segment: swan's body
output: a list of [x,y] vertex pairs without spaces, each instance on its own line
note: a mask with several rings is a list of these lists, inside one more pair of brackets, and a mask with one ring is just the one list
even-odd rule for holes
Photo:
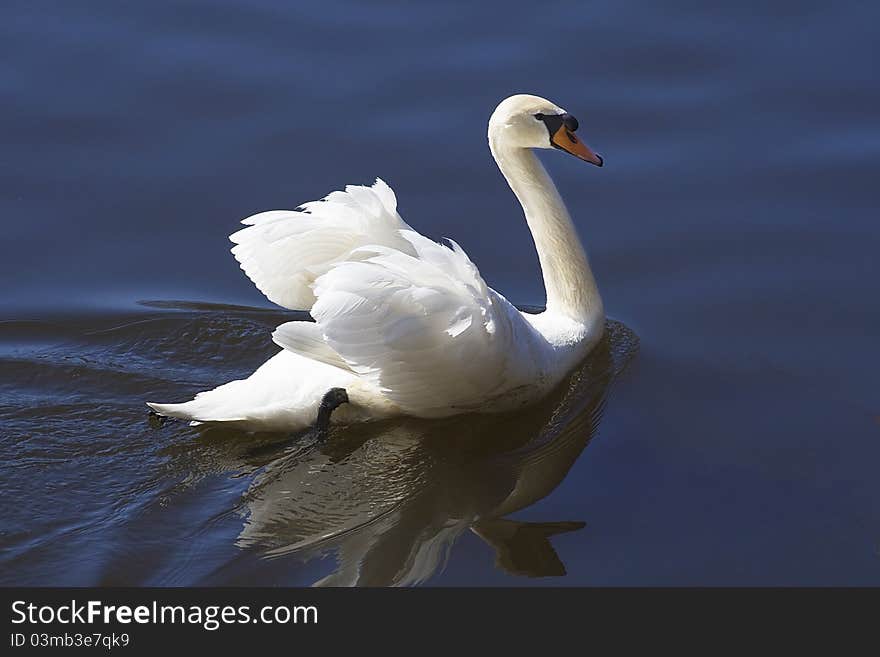
[[413,231],[397,213],[395,193],[380,179],[371,187],[350,186],[296,211],[268,211],[243,220],[247,227],[232,235],[233,253],[245,272],[271,301],[290,309],[309,309],[316,322],[289,322],[278,327],[272,338],[283,349],[246,379],[230,382],[182,404],[149,404],[159,414],[200,422],[229,422],[251,430],[295,430],[313,424],[322,396],[332,388],[344,388],[350,401],[334,412],[333,421],[358,421],[402,414],[420,417],[441,417],[469,411],[491,412],[514,409],[540,399],[583,359],[600,338],[604,323],[603,305],[578,236],[558,191],[531,149],[555,146],[601,166],[601,160],[572,135],[578,122],[550,102],[534,96],[518,95],[501,102],[489,122],[489,146],[505,178],[521,203],[538,252],[547,294],[546,312],[526,315],[485,284],[476,267],[458,245],[442,246]]

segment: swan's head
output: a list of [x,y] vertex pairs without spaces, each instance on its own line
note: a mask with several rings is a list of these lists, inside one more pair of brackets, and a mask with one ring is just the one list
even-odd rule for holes
[[490,143],[521,148],[555,148],[569,153],[585,161],[601,167],[603,163],[602,157],[595,153],[574,134],[578,128],[578,121],[570,114],[550,101],[534,95],[518,94],[507,98],[500,103],[491,116],[489,123],[489,137]]

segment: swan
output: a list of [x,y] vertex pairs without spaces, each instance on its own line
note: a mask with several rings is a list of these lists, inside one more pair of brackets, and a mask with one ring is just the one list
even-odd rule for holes
[[245,379],[232,381],[182,403],[147,403],[156,414],[200,423],[224,423],[250,431],[296,431],[320,422],[348,423],[403,415],[434,419],[468,412],[512,411],[541,399],[580,363],[601,338],[605,321],[603,306],[588,260],[565,204],[533,149],[557,149],[600,167],[604,161],[575,135],[579,121],[554,103],[534,95],[519,94],[504,99],[491,114],[488,129],[489,149],[522,208],[537,250],[546,293],[546,310],[538,314],[524,314],[484,282],[477,268],[457,242],[441,245],[417,233],[400,217],[394,191],[380,178],[370,187],[352,185],[292,210],[262,212],[241,221],[246,227],[231,235],[232,252],[245,273],[270,301],[289,309],[308,309],[315,321],[291,321],[277,326],[271,338],[282,349]]

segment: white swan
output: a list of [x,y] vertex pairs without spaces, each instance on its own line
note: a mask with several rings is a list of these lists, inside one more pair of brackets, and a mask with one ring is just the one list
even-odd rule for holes
[[532,95],[514,95],[501,102],[489,119],[489,147],[503,175],[521,204],[539,256],[547,295],[546,312],[525,315],[485,283],[476,267],[458,245],[442,246],[412,230],[397,213],[395,193],[379,178],[372,187],[350,186],[293,211],[268,211],[243,220],[247,227],[233,234],[233,253],[247,275],[270,300],[289,309],[310,309],[315,322],[294,321],[280,325],[271,336],[282,349],[246,379],[233,381],[180,404],[147,404],[159,414],[193,421],[230,423],[249,430],[296,430],[314,424],[323,405],[322,420],[341,402],[348,401],[333,414],[333,421],[350,422],[403,414],[421,417],[441,417],[469,411],[489,412],[511,410],[540,399],[585,357],[601,336],[604,324],[603,306],[581,242],[558,191],[531,149],[555,147],[601,167],[603,160],[575,136],[576,119],[548,100]]

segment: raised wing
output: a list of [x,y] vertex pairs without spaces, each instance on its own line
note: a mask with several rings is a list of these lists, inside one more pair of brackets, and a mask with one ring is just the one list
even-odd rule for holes
[[315,300],[312,286],[317,278],[328,271],[330,267],[349,258],[352,251],[366,245],[379,245],[391,247],[405,253],[413,253],[411,245],[400,237],[399,230],[410,229],[397,212],[395,192],[383,181],[378,178],[372,187],[348,186],[345,191],[334,191],[322,200],[304,204],[296,211],[278,210],[257,214],[241,221],[247,226],[229,237],[236,244],[231,250],[246,274],[271,301],[285,308],[307,310],[311,308]]
[[385,395],[409,414],[425,417],[439,416],[470,409],[476,410],[518,381],[535,358],[536,333],[508,301],[487,287],[475,266],[457,244],[448,249],[408,229],[398,231],[408,248],[400,249],[373,244],[356,250],[350,259],[335,265],[315,281],[314,292],[317,298],[311,312],[327,345],[346,362],[350,369],[377,385]]
[[271,211],[243,220],[247,227],[232,235],[233,253],[245,272],[271,301],[290,309],[309,309],[317,323],[291,322],[277,327],[272,339],[286,350],[355,373],[372,382],[405,412],[422,417],[440,416],[469,409],[477,410],[519,382],[536,380],[542,342],[536,331],[508,301],[487,287],[474,264],[456,243],[447,248],[414,232],[397,214],[394,192],[379,178],[372,187],[348,186],[344,192],[333,192],[323,200],[304,204],[299,211]]

